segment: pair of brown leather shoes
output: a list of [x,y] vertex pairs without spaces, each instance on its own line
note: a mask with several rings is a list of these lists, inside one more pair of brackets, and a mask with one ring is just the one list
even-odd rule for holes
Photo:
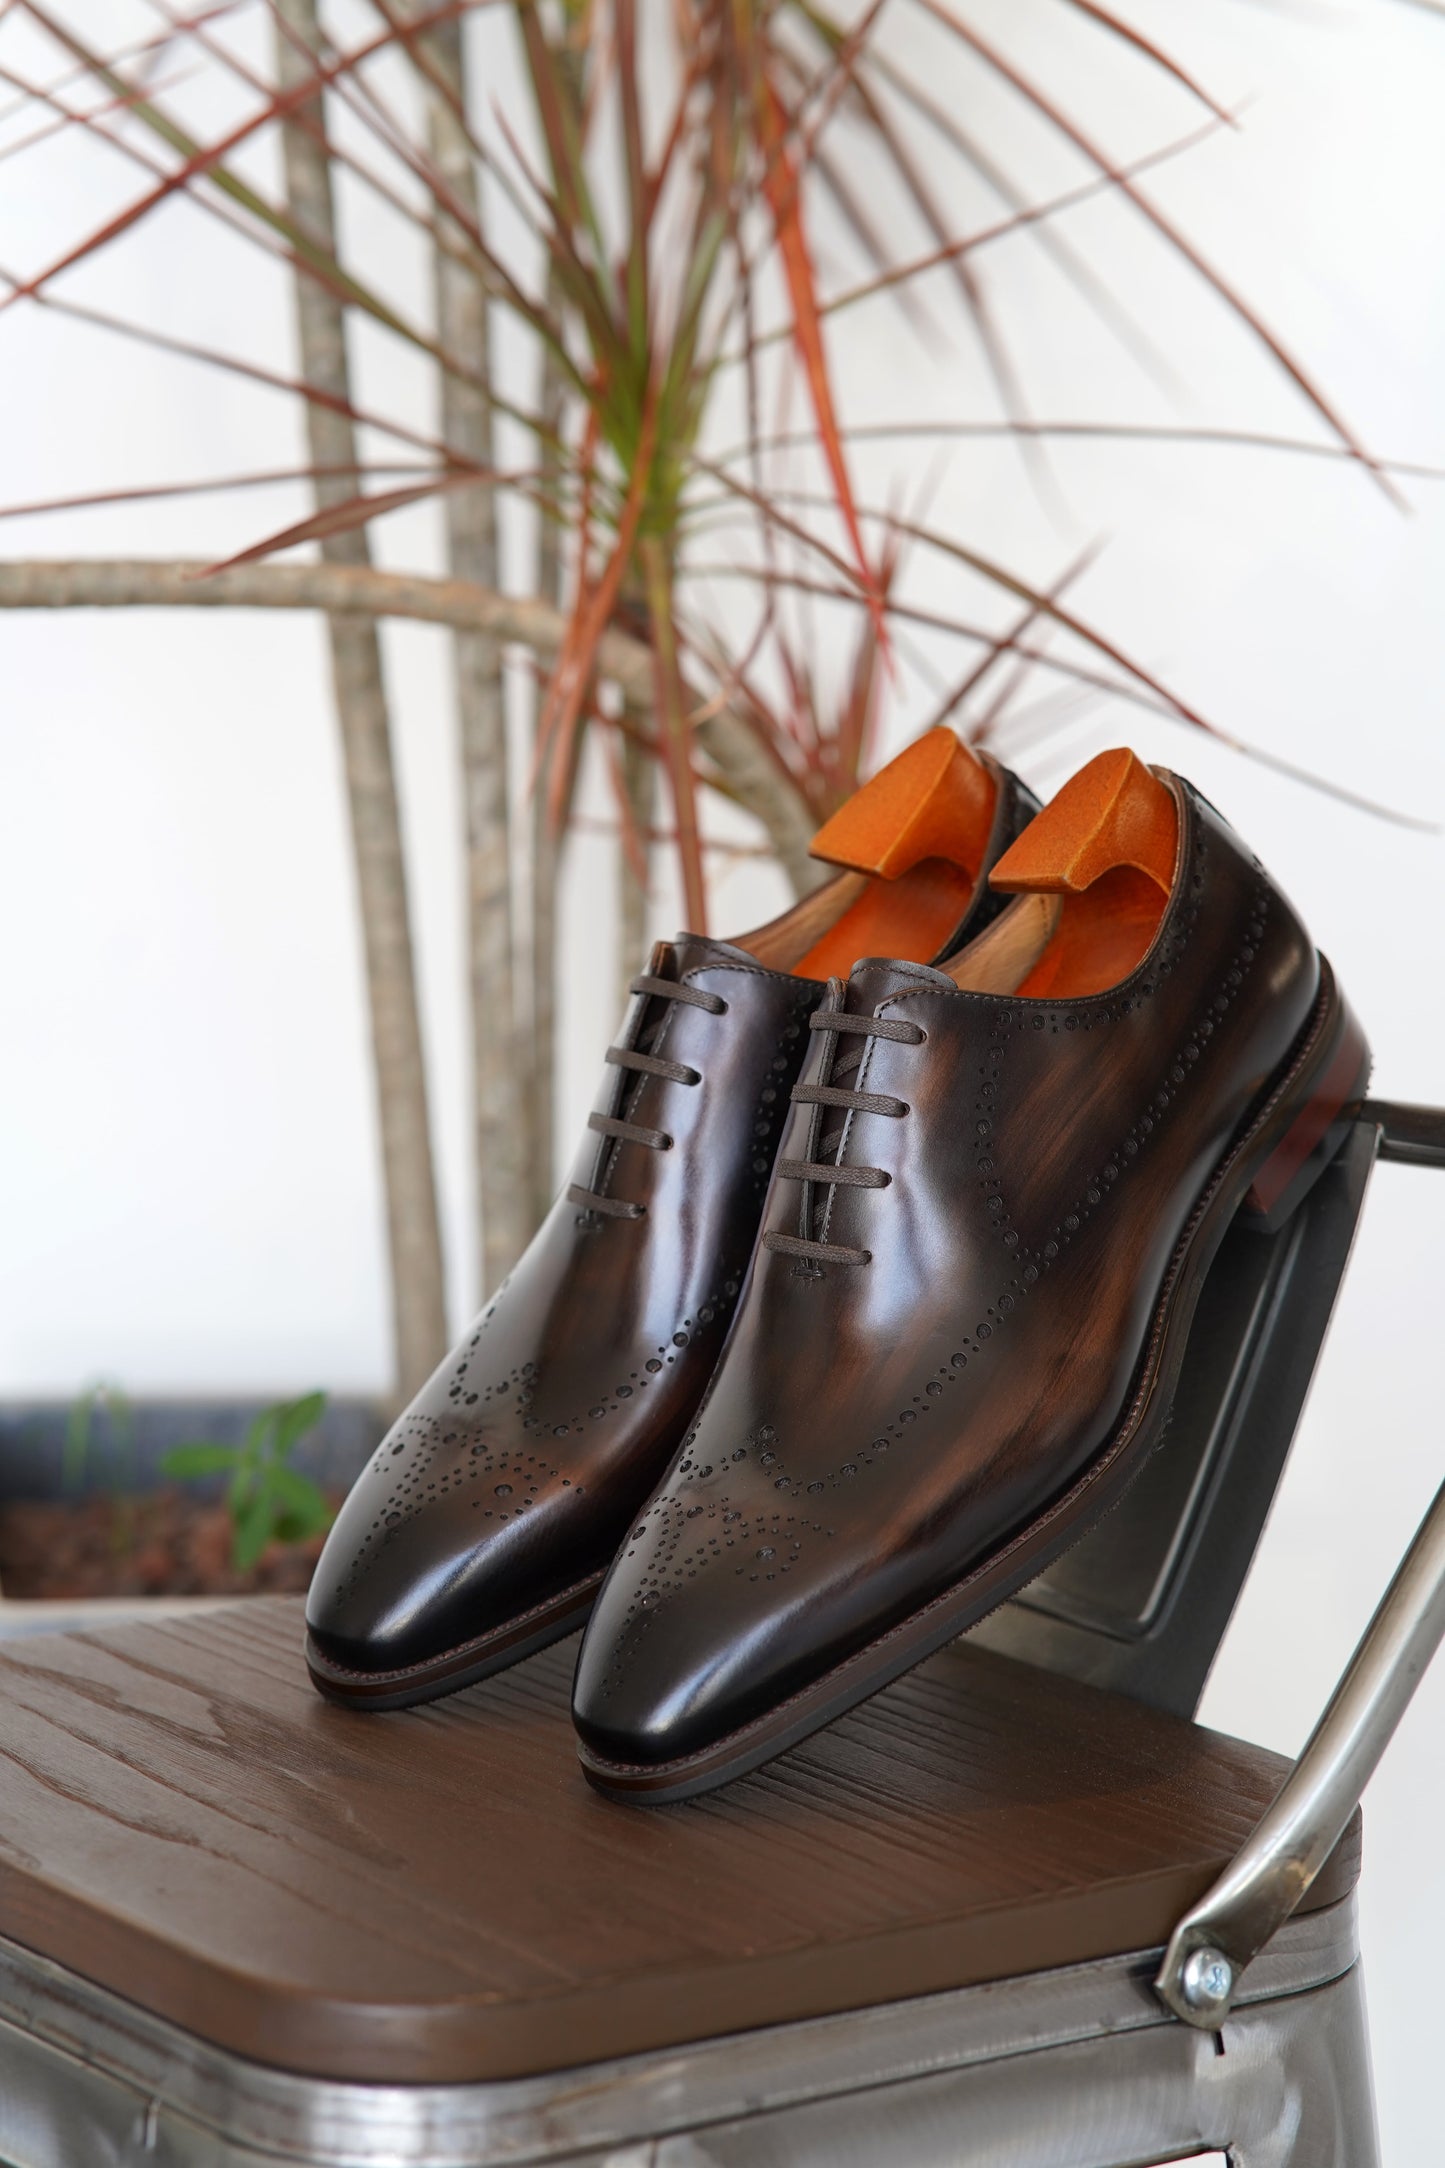
[[510,1280],[373,1458],[329,1537],[308,1604],[308,1662],[323,1693],[373,1709],[431,1698],[516,1660],[589,1616],[573,1698],[585,1773],[605,1791],[657,1803],[687,1797],[753,1767],[886,1683],[1023,1586],[1106,1511],[1161,1438],[1199,1286],[1234,1214],[1287,1215],[1337,1141],[1368,1076],[1368,1048],[1330,973],[1280,892],[1196,790],[1121,753],[1099,756],[1040,814],[1022,784],[937,732],[883,771],[821,834],[817,849],[850,869],[774,923],[731,944],[683,938],[659,948],[642,979],[572,1181]]

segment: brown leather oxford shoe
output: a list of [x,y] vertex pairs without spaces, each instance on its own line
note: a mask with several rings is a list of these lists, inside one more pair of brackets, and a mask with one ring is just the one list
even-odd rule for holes
[[1044,811],[994,871],[1016,900],[944,970],[866,960],[809,1016],[811,1042],[764,1214],[764,1230],[722,1364],[672,1469],[625,1544],[598,1601],[580,1655],[573,1707],[586,1775],[606,1792],[654,1803],[688,1797],[757,1765],[885,1684],[1023,1586],[1104,1514],[1162,1437],[1199,1287],[1234,1214],[1286,1215],[1338,1139],[1368,1076],[1367,1046],[1330,973],[1285,898],[1200,794],[1123,753],[1100,756]]
[[922,958],[947,952],[999,908],[984,876],[1037,807],[1019,781],[939,729],[907,750],[848,803],[816,840],[817,853],[845,870],[780,918],[733,943],[683,936],[657,947],[634,997],[569,1182],[513,1273],[385,1440],[354,1486],[328,1539],[307,1600],[307,1659],[315,1685],[330,1698],[378,1709],[437,1697],[515,1661],[582,1624],[619,1541],[675,1452],[717,1361],[753,1247],[781,1126],[826,978],[881,941]]

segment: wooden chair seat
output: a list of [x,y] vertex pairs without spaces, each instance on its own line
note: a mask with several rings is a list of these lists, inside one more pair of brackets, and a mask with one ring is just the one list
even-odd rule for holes
[[[1247,1834],[1288,1768],[1278,1756],[976,1647],[951,1650],[761,1772],[692,1804],[648,1812],[594,1796],[576,1768],[567,1703],[575,1643],[429,1709],[374,1717],[323,1706],[306,1681],[300,1601],[278,1597],[199,1617],[10,1643],[0,1654],[0,1933],[235,2054],[312,2076],[414,2084],[518,2077],[1158,1946]],[[1319,1908],[1347,1894],[1358,1872],[1358,1822],[1307,1900]]]

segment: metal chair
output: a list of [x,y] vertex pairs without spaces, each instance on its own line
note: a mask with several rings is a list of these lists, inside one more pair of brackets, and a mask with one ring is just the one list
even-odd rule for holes
[[1355,1918],[1359,1793],[1445,1627],[1445,1491],[1436,1501],[1316,1732],[1295,1766],[1190,1722],[1283,1470],[1376,1157],[1445,1165],[1445,1113],[1371,1103],[1328,1144],[1329,1165],[1276,1233],[1234,1232],[1204,1290],[1168,1440],[1116,1514],[1049,1574],[958,1646],[756,1775],[685,1807],[643,1813],[588,1794],[570,1756],[566,1648],[427,1711],[367,1718],[322,1706],[304,1682],[297,1606],[281,1599],[190,1620],[23,1641],[0,1655],[0,2160],[15,2168],[225,2168],[586,2163],[591,2168],[841,2168],[866,2161],[920,2168],[1130,2168],[1216,2150],[1239,2168],[1377,2168]]

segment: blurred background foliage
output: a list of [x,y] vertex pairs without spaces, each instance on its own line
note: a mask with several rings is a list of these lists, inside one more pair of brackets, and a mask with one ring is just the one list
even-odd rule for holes
[[[1355,462],[1367,486],[1396,488],[1308,371],[1151,194],[1150,173],[1238,120],[1131,18],[1093,0],[1036,0],[1037,11],[1085,25],[1111,69],[1148,71],[1177,105],[1178,127],[1125,160],[1021,60],[974,0],[358,0],[137,0],[138,35],[102,48],[76,0],[14,0],[0,15],[4,161],[70,136],[105,146],[115,173],[114,212],[42,263],[4,266],[0,309],[50,308],[293,396],[303,453],[288,470],[172,484],[154,475],[91,502],[305,483],[313,510],[223,561],[12,559],[0,566],[0,603],[10,606],[278,607],[326,615],[362,922],[387,1204],[398,1395],[411,1395],[448,1338],[432,1142],[379,619],[411,616],[451,627],[459,733],[458,807],[465,834],[477,1208],[487,1288],[495,1287],[551,1200],[558,982],[556,895],[584,743],[599,747],[613,789],[620,985],[637,966],[651,863],[673,856],[690,926],[707,929],[709,868],[738,842],[713,809],[736,808],[799,891],[813,878],[807,838],[867,771],[886,706],[926,680],[928,715],[1007,755],[1081,700],[1108,693],[1227,737],[1225,729],[1069,605],[1087,550],[1043,588],[958,537],[930,508],[939,449],[973,433],[1013,436],[1030,486],[1050,498],[1049,438],[1059,430],[1230,438],[1201,426],[1041,421],[1028,409],[1019,352],[1041,327],[1006,322],[989,294],[989,251],[1024,245],[1097,317],[1140,382],[1173,383],[1168,321],[1136,317],[1064,215],[1099,195],[1121,200],[1245,333],[1296,397],[1300,435],[1251,434],[1257,446]],[[294,284],[296,354],[266,359],[76,300],[67,275],[182,194]],[[960,387],[987,378],[995,417],[845,414],[832,360],[853,312],[889,310],[898,336],[958,355]],[[350,351],[361,321],[415,356],[434,382],[432,425],[360,401]],[[378,570],[369,529],[389,512],[432,501],[445,537],[439,572]],[[395,291],[374,236],[399,220],[426,272],[430,306],[417,312]],[[863,501],[853,476],[863,439],[897,453],[890,501]],[[940,557],[957,573],[958,614],[918,599],[912,568]],[[922,624],[958,640],[959,670],[943,681],[909,637]],[[1007,603],[1006,622],[967,606],[981,588]],[[504,33],[516,60],[501,89],[491,62]]]

